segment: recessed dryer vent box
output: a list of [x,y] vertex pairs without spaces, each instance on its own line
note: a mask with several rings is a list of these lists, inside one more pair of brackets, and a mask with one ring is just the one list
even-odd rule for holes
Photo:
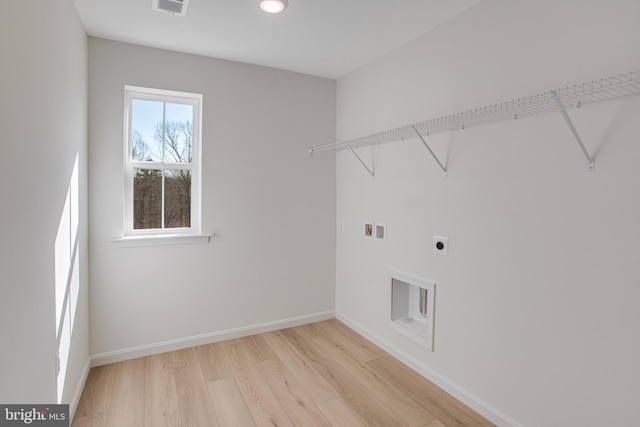
[[435,283],[414,277],[390,268],[391,302],[389,327],[433,351],[433,333],[435,298]]

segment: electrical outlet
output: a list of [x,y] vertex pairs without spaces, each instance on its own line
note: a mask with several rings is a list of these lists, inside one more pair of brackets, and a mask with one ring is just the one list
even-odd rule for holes
[[437,254],[447,256],[448,254],[448,237],[442,236],[434,236],[433,239],[433,252]]
[[344,232],[344,220],[340,219],[338,222],[338,231],[340,232]]

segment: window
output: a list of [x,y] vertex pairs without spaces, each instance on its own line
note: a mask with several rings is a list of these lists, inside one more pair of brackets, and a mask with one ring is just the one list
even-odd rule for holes
[[125,237],[160,235],[189,235],[200,234],[200,208],[201,120],[202,95],[189,93],[125,86]]

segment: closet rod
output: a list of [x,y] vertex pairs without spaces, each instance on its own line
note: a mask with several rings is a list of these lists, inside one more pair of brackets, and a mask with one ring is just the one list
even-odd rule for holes
[[[625,73],[546,92],[539,94],[473,109],[391,129],[346,141],[317,146],[309,149],[309,154],[327,150],[337,150],[400,140],[416,137],[417,130],[430,134],[455,130],[496,122],[516,119],[532,115],[553,111],[564,110],[567,106],[577,108],[583,105],[626,97],[640,95],[640,71],[632,71]],[[570,126],[590,164],[593,165],[593,160],[582,143],[570,120],[566,123]],[[565,110],[563,116],[567,118]]]

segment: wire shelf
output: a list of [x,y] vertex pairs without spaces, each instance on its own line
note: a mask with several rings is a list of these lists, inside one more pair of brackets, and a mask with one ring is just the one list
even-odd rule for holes
[[564,108],[578,108],[583,105],[637,95],[640,95],[640,71],[629,72],[535,95],[503,102],[431,119],[395,128],[346,141],[313,147],[309,150],[310,154],[326,150],[337,150],[394,141],[416,137],[416,131],[431,134],[467,128],[497,122],[516,119],[552,111],[558,111],[560,102]]

